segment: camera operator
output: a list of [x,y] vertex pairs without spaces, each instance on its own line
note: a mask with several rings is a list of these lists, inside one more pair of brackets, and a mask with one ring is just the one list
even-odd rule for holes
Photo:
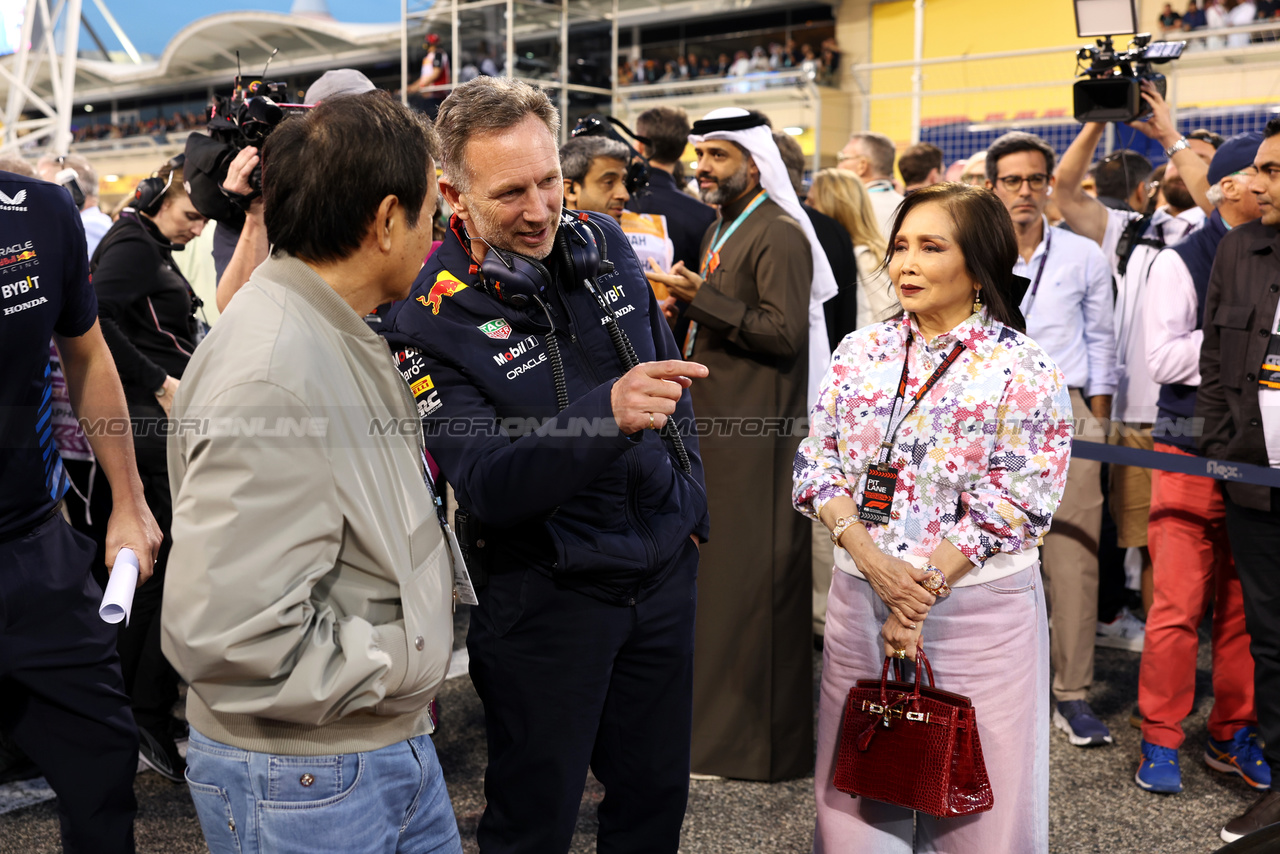
[[[1142,213],[1151,194],[1149,189],[1107,187],[1111,163],[1104,159],[1097,167],[1098,193],[1125,198],[1135,210],[1127,211],[1110,207],[1082,192],[1081,181],[1106,125],[1087,122],[1063,156],[1058,172],[1056,201],[1066,223],[1075,233],[1098,242],[1111,264],[1117,285],[1115,327],[1118,376],[1111,412],[1114,442],[1127,447],[1153,450],[1151,427],[1156,419],[1159,387],[1150,374],[1146,352],[1144,315],[1148,276],[1159,249],[1178,242],[1205,219],[1205,211],[1213,209],[1208,200],[1208,166],[1216,147],[1213,135],[1197,134],[1190,138],[1179,135],[1166,103],[1151,82],[1142,82],[1142,95],[1152,111],[1147,120],[1132,122],[1128,125],[1164,146],[1169,157],[1165,175],[1167,206],[1146,217]],[[1142,589],[1145,608],[1151,607],[1151,564],[1147,550],[1151,470],[1128,466],[1111,466],[1110,511],[1116,523],[1118,547],[1139,549],[1142,554]]]
[[608,216],[562,213],[564,187],[556,143],[560,117],[545,93],[510,78],[480,77],[456,87],[442,105],[438,123],[444,167],[441,189],[454,214],[447,237],[420,273],[408,301],[393,305],[383,327],[419,405],[428,449],[456,491],[459,506],[462,537],[481,587],[468,634],[471,676],[484,705],[488,740],[487,805],[477,831],[481,852],[568,851],[589,767],[607,790],[599,812],[599,849],[619,852],[676,852],[688,795],[694,623],[698,545],[710,532],[701,461],[691,423],[690,379],[708,375],[703,365],[681,361],[672,335],[621,228]]
[[[228,166],[227,176],[222,185],[224,192],[232,196],[252,197],[245,211],[245,221],[228,262],[219,275],[215,301],[219,312],[225,311],[232,298],[248,281],[253,271],[269,256],[269,245],[264,221],[262,196],[255,193],[250,182],[251,176],[260,165],[260,150],[254,146],[247,146],[240,151]],[[304,103],[312,107],[327,98],[377,91],[375,87],[364,74],[353,69],[328,70],[308,88],[304,96]]]
[[172,544],[169,533],[172,510],[163,424],[171,412],[173,397],[200,336],[194,312],[201,304],[171,256],[202,231],[206,220],[193,205],[184,188],[181,163],[177,157],[138,185],[132,200],[99,245],[89,266],[99,302],[102,328],[120,375],[134,428],[134,447],[145,496],[165,538],[155,564],[155,579],[138,590],[128,625],[121,625],[118,643],[126,690],[130,696],[141,739],[140,754],[146,764],[173,782],[181,782],[184,765],[174,741],[183,734],[171,711],[178,697],[178,677],[159,649],[159,618],[168,554]]

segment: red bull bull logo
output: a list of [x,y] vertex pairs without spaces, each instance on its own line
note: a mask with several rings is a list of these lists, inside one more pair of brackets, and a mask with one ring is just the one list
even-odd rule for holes
[[446,271],[441,271],[426,297],[420,295],[415,299],[424,306],[430,308],[433,314],[438,315],[442,306],[443,297],[451,297],[468,286]]

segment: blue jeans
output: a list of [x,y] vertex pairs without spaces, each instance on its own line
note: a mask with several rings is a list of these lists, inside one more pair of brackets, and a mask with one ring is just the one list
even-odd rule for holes
[[317,756],[284,756],[246,751],[207,738],[192,728],[188,748],[187,780],[208,847],[213,854],[315,854],[326,852],[385,852],[462,854],[456,821],[431,739],[427,734],[366,753]]

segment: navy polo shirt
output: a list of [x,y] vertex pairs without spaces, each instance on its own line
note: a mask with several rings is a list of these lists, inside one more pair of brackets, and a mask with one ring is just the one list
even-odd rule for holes
[[89,280],[87,250],[82,221],[67,191],[57,185],[0,171],[0,364],[4,365],[0,375],[0,540],[31,526],[53,510],[69,485],[53,439],[49,344],[52,336],[77,337],[89,332],[97,318],[97,300]]

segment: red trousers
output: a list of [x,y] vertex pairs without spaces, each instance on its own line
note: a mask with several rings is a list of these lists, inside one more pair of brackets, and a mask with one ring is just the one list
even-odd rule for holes
[[[1176,749],[1185,741],[1181,723],[1193,709],[1199,628],[1209,603],[1213,601],[1212,672],[1214,703],[1207,723],[1211,738],[1227,741],[1240,727],[1257,724],[1254,702],[1254,667],[1246,628],[1241,588],[1227,537],[1221,486],[1213,479],[1169,472],[1153,471],[1148,541],[1154,569],[1154,603],[1148,616],[1139,677],[1139,706],[1143,719],[1143,738],[1150,743]],[[1173,446],[1157,442],[1156,451],[1188,455]]]

